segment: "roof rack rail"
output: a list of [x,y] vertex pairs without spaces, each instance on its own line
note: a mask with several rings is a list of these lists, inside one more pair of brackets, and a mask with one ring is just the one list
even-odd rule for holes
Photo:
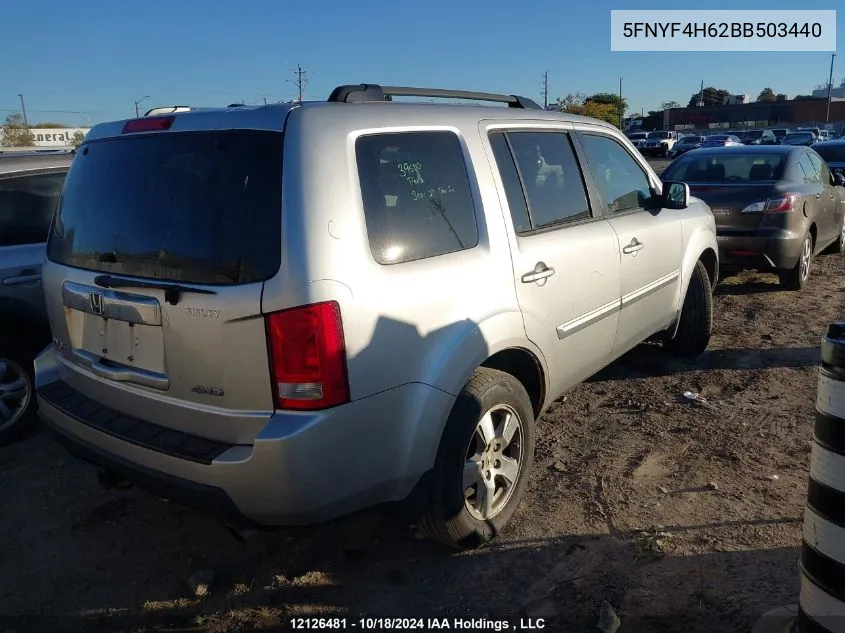
[[505,103],[512,108],[535,109],[543,109],[538,104],[529,98],[512,95],[443,89],[390,86],[383,86],[375,84],[357,84],[355,85],[342,85],[335,88],[328,98],[328,102],[342,103],[391,101],[394,96],[426,97],[459,99]]

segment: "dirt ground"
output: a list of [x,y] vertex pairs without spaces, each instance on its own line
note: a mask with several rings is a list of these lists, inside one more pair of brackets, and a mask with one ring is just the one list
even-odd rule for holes
[[[263,534],[241,544],[215,521],[136,491],[106,491],[98,485],[91,467],[73,460],[40,432],[0,453],[0,632],[119,631],[228,631],[285,630],[292,616],[321,615],[505,619],[514,627],[544,617],[545,631],[594,632],[604,600],[614,608],[624,632],[747,632],[762,612],[797,601],[801,519],[805,497],[820,339],[828,323],[845,315],[845,256],[820,256],[804,293],[780,292],[773,275],[746,274],[726,280],[717,290],[713,339],[708,352],[695,363],[671,361],[657,347],[643,345],[562,399],[539,421],[536,463],[527,495],[508,529],[488,548],[458,555],[416,538],[407,527],[376,515],[363,515],[328,526]],[[187,580],[202,570],[214,572],[207,596],[196,597]],[[683,398],[685,390],[699,391],[708,401],[700,405]]]

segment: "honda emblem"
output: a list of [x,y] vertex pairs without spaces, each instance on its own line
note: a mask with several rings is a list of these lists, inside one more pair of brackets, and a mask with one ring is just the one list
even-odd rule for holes
[[102,315],[104,311],[104,297],[102,293],[98,292],[92,292],[89,297],[90,305],[93,314],[98,315]]

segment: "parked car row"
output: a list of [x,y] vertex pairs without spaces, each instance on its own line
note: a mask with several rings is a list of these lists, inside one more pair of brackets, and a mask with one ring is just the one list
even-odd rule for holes
[[[180,111],[94,126],[74,156],[51,219],[41,266],[42,301],[52,340],[26,370],[30,400],[49,433],[71,453],[94,464],[105,482],[132,482],[154,493],[219,516],[235,528],[311,524],[377,505],[398,505],[431,538],[456,547],[478,546],[501,532],[524,494],[534,457],[535,420],[557,397],[646,339],[659,340],[672,356],[693,357],[707,349],[712,325],[712,290],[719,273],[714,217],[705,203],[690,196],[686,183],[662,181],[616,128],[598,120],[544,111],[527,98],[479,94],[472,100],[502,100],[513,107],[441,106],[385,100],[425,90],[359,85],[338,87],[326,102]],[[29,324],[20,319],[3,331],[16,340]]]

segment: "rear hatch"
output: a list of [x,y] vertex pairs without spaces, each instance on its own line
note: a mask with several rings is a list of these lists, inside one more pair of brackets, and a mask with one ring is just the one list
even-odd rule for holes
[[[44,282],[52,330],[63,356],[61,377],[70,387],[106,407],[188,433],[233,443],[248,443],[266,422],[274,408],[262,300],[263,282],[277,274],[281,259],[281,200],[282,132],[265,130],[179,131],[178,119],[187,115],[135,121],[141,131],[87,142],[79,151],[67,178],[47,247]],[[170,130],[149,133],[146,127],[176,118]]]

